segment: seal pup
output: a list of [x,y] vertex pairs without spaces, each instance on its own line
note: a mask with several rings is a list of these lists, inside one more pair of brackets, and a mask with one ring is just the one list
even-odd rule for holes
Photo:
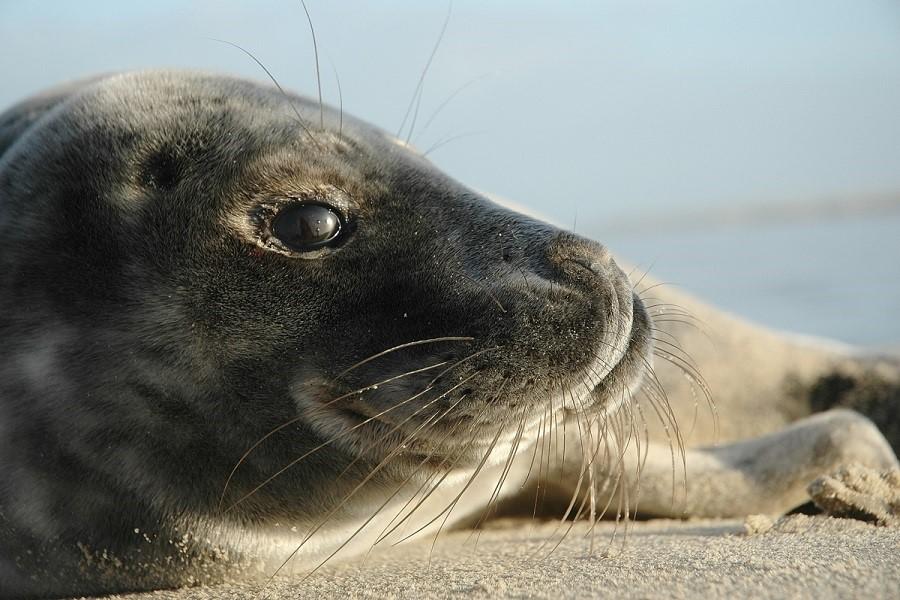
[[[679,506],[670,499],[672,445],[680,447],[675,414],[650,366],[655,343],[669,302],[643,301],[605,246],[496,204],[447,177],[414,150],[374,127],[304,98],[252,82],[198,73],[155,71],[111,76],[54,90],[14,107],[0,117],[0,433],[0,597],[15,598],[95,594],[254,579],[293,569],[305,572],[331,557],[426,535],[479,514],[532,481],[554,482],[567,491],[577,515],[630,492],[629,474],[644,468],[642,501],[653,514],[732,514],[786,510],[799,502],[798,489],[833,466],[854,460],[880,467],[897,464],[889,445],[866,418],[846,410],[815,415],[765,437],[712,449],[684,449],[682,462],[692,470]],[[642,384],[665,429],[638,444],[635,395]],[[832,370],[835,355],[811,350],[797,359],[804,375]],[[769,379],[735,384],[749,395],[783,378],[774,372]],[[598,465],[614,473],[616,485],[602,486]],[[715,357],[720,362],[746,344],[738,341]],[[771,351],[798,347],[783,341]]]

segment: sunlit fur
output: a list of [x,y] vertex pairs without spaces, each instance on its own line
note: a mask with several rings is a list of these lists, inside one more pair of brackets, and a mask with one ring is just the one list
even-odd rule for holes
[[[563,425],[582,428],[583,470],[569,515],[599,517],[623,473],[614,460],[640,429],[631,398],[650,369],[653,325],[643,304],[604,246],[503,208],[450,179],[404,143],[352,117],[276,88],[224,77],[182,72],[147,72],[119,75],[50,92],[5,113],[0,152],[0,307],[3,482],[0,491],[6,535],[0,553],[6,572],[40,573],[34,593],[93,593],[269,576],[281,568],[309,569],[339,550],[369,549],[377,542],[431,534],[479,510],[488,516],[497,501],[529,482],[547,478]],[[295,253],[274,240],[269,220],[283,206],[300,199],[328,203],[345,216],[348,231],[337,246]],[[647,389],[661,418],[669,419],[665,397],[650,375]],[[112,564],[149,564],[167,568],[112,568]]]
[[[162,71],[119,75],[76,84],[32,98],[0,115],[0,529],[0,598],[106,593],[228,581],[267,581],[280,572],[309,576],[333,557],[362,554],[409,539],[436,539],[448,526],[482,524],[506,502],[535,517],[553,495],[563,497],[559,526],[531,558],[551,552],[579,518],[627,520],[635,514],[715,516],[784,511],[805,501],[805,484],[824,470],[851,460],[882,468],[898,464],[890,446],[868,419],[844,409],[810,417],[809,390],[819,390],[826,408],[840,403],[815,384],[837,373],[876,375],[878,393],[898,389],[895,365],[802,345],[702,307],[704,321],[694,318],[679,295],[621,270],[604,246],[504,207],[448,178],[409,144],[419,111],[415,94],[399,136],[393,136],[326,106],[266,85],[206,74]],[[300,200],[328,204],[345,219],[336,245],[298,253],[279,241],[270,224],[278,211]],[[699,366],[716,378],[718,407],[732,411],[721,421]],[[895,408],[859,398],[890,426]],[[718,439],[720,422],[727,444],[718,449],[690,447]],[[710,323],[716,330],[710,348],[697,343]],[[596,552],[592,527],[585,552]]]

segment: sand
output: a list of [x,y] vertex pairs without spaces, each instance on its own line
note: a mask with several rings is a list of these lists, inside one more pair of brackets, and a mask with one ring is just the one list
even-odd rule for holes
[[[900,598],[900,528],[883,527],[859,521],[821,516],[792,515],[775,522],[761,515],[744,520],[647,521],[631,524],[623,550],[620,525],[615,543],[608,545],[616,525],[602,522],[595,531],[595,556],[589,556],[588,523],[578,523],[554,552],[532,556],[555,531],[555,523],[508,519],[494,522],[476,538],[469,530],[443,534],[429,561],[430,542],[388,548],[364,560],[330,565],[306,580],[278,580],[268,586],[263,597],[282,599],[364,598],[573,598],[596,597],[633,598]],[[228,585],[215,587],[122,596],[131,600],[243,599],[257,595],[259,586]]]

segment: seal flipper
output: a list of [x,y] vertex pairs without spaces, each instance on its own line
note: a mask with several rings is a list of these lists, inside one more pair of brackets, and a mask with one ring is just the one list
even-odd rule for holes
[[[702,517],[710,518],[739,517],[758,513],[780,515],[809,501],[808,485],[818,477],[854,463],[880,471],[897,468],[900,464],[887,441],[870,420],[852,410],[834,409],[801,419],[785,428],[765,435],[721,445],[685,449],[683,464],[677,449],[655,440],[641,450],[632,442],[623,450],[616,447],[614,439],[609,442],[611,449],[606,456],[598,453],[596,463],[611,471],[600,474],[600,480],[610,481],[604,485],[597,505],[611,507],[630,506],[643,516],[671,518]],[[560,465],[558,471],[548,476],[546,484],[559,487],[551,492],[569,498],[577,492],[577,502],[584,502],[588,487],[583,480],[584,460],[583,453],[571,450],[562,458],[553,457],[553,464]],[[566,445],[570,448],[579,448],[577,428],[574,423],[566,429],[572,438]],[[614,457],[611,463],[604,463],[605,456]],[[534,497],[534,487],[530,487],[530,496]]]

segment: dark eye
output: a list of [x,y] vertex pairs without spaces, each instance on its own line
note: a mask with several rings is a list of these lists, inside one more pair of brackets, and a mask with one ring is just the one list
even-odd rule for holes
[[336,210],[323,204],[303,203],[289,205],[280,211],[275,217],[271,225],[272,232],[283,244],[292,250],[299,252],[304,252],[316,249],[331,244],[339,237],[342,227],[342,219]]

